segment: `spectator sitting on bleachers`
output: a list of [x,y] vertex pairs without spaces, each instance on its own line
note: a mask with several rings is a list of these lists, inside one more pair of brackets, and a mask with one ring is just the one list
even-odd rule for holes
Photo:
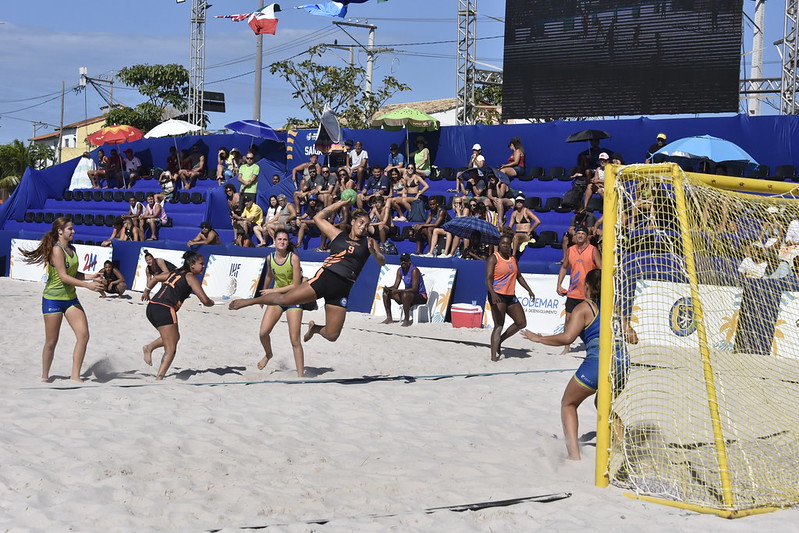
[[271,195],[269,198],[269,204],[264,214],[262,225],[254,226],[253,229],[253,233],[259,243],[255,247],[262,247],[268,245],[269,234],[267,230],[268,224],[276,222],[282,209],[275,195]]
[[610,157],[608,153],[604,152],[598,156],[599,161],[599,165],[593,174],[593,177],[587,181],[587,185],[584,198],[583,206],[587,207],[589,200],[594,194],[598,194],[604,199],[604,180],[605,166],[609,163]]
[[590,145],[588,149],[578,154],[577,161],[578,168],[583,169],[589,168],[592,169],[599,167],[599,155],[604,152],[609,154],[614,152],[610,148],[604,147],[600,147],[600,142],[597,138],[589,141]]
[[106,247],[112,245],[114,240],[127,241],[142,241],[143,238],[138,227],[134,225],[133,221],[130,219],[124,219],[120,216],[115,219],[112,229],[112,232],[108,239],[102,242],[101,246]]
[[369,214],[370,220],[371,233],[373,237],[378,236],[381,243],[386,241],[389,229],[391,225],[390,209],[382,195],[376,195],[371,198],[371,209]]
[[180,172],[184,170],[191,170],[192,166],[192,162],[189,150],[185,149],[181,149],[179,159],[180,169],[176,175],[180,177]]
[[525,198],[522,194],[515,198],[514,205],[514,209],[512,210],[508,225],[514,229],[514,236],[512,244],[512,253],[515,255],[522,252],[528,243],[535,243],[535,230],[541,223],[540,219],[528,208],[524,206]]
[[210,223],[204,220],[200,225],[200,232],[192,239],[187,242],[187,245],[190,249],[192,246],[203,245],[221,245],[222,243],[219,234],[215,231]]
[[361,141],[357,141],[354,145],[354,149],[349,153],[349,164],[350,174],[352,178],[357,184],[357,189],[359,190],[363,188],[363,183],[369,168],[368,157],[368,152],[364,150]]
[[486,200],[487,196],[487,181],[484,175],[481,174],[479,169],[473,168],[466,171],[463,175],[463,180],[460,181],[459,185],[460,189],[458,193],[466,197],[479,199],[482,202]]
[[391,169],[396,169],[400,170],[404,168],[405,164],[405,158],[404,154],[400,153],[398,145],[395,143],[390,144],[390,151],[387,164],[385,168],[385,172],[388,173]]
[[306,211],[297,217],[297,224],[298,228],[297,235],[297,245],[302,246],[303,240],[307,232],[312,237],[318,236],[322,233],[318,229],[314,220],[314,217],[323,207],[315,195],[310,195],[307,199]]
[[583,207],[574,208],[574,213],[571,219],[569,227],[563,236],[562,242],[563,258],[556,264],[561,264],[565,261],[568,252],[568,248],[575,244],[574,239],[575,232],[578,227],[587,228],[589,240],[595,235],[595,230],[598,221],[594,215]]
[[309,162],[302,163],[296,166],[292,170],[292,180],[297,190],[301,190],[302,184],[303,182],[308,180],[309,176],[309,169],[315,169],[315,175],[321,174],[321,166],[318,162],[318,154],[312,153],[309,158]]
[[[415,163],[409,163],[405,172],[402,184],[403,188],[400,196],[393,199],[392,204],[393,207],[399,214],[402,207],[409,211],[414,202],[421,199],[422,195],[429,189],[429,185],[425,180],[423,176],[417,169]],[[396,221],[406,221],[406,216],[400,216],[393,219]]]
[[519,137],[515,137],[510,140],[508,147],[512,150],[512,152],[506,163],[499,166],[498,170],[510,178],[515,178],[523,177],[526,171],[525,164],[525,154],[523,145]]
[[336,190],[337,194],[346,189],[354,189],[355,185],[347,168],[340,168],[337,172],[337,177]]
[[[460,237],[444,230],[440,227],[434,229],[432,233],[432,238],[430,242],[430,248],[432,252],[438,248],[438,242],[441,237],[445,237],[446,241],[441,254],[437,257],[446,258],[451,257],[456,251],[460,242]],[[452,200],[453,218],[458,218],[466,216],[470,216],[470,210],[467,204],[467,200],[463,197],[457,196]],[[471,200],[476,207],[477,204],[476,200]]]
[[229,150],[225,147],[220,147],[217,154],[216,177],[218,184],[221,185],[225,182],[225,176],[228,169],[228,163],[230,155]]
[[646,164],[653,163],[653,155],[658,151],[665,146],[667,138],[666,133],[658,133],[656,137],[656,142],[649,147],[645,160]]
[[240,215],[233,215],[233,220],[237,223],[235,244],[245,247],[253,247],[251,236],[253,226],[261,225],[263,221],[263,211],[255,202],[253,198],[249,196],[245,198],[245,206]]
[[402,210],[402,204],[397,205],[397,200],[402,197],[402,193],[404,189],[403,179],[401,171],[395,167],[386,172],[390,182],[390,194],[386,200],[386,204],[388,205],[390,210],[396,210],[398,220],[406,217],[405,214]]
[[88,174],[97,170],[97,168],[89,152],[84,152],[77,164],[73,172],[68,189],[68,190],[96,188]]
[[[443,207],[439,206],[437,197],[433,196],[428,199],[428,213],[424,223],[420,224],[416,224],[412,226],[414,237],[417,244],[416,255],[422,255],[425,241],[431,242],[433,230],[440,227],[450,219],[449,215]],[[426,256],[430,257],[434,256],[432,248]]]
[[166,160],[166,169],[176,180],[178,175],[181,168],[181,163],[175,146],[169,146],[169,154]]
[[129,207],[128,212],[120,216],[123,219],[129,219],[140,231],[144,232],[144,223],[141,218],[144,213],[144,207],[141,202],[137,201],[135,197],[131,196],[129,200]]
[[200,146],[196,144],[192,146],[188,159],[189,159],[191,165],[190,169],[184,169],[179,172],[179,177],[182,182],[184,191],[192,188],[198,178],[206,173],[206,156],[200,152]]
[[239,168],[241,164],[242,160],[242,155],[238,148],[233,147],[235,148],[231,149],[227,161],[227,166],[224,172],[224,181],[229,180],[233,178],[238,175]]
[[321,191],[323,181],[323,177],[317,174],[317,167],[314,165],[308,167],[308,177],[301,179],[299,186],[293,195],[293,201],[295,210],[299,213],[301,205],[305,204],[305,199],[312,195],[315,196]]
[[106,179],[106,188],[108,188],[107,172],[108,166],[108,159],[103,149],[98,149],[97,154],[97,162],[96,169],[92,171],[88,171],[89,178],[92,184],[92,188],[102,188],[101,180]]
[[108,165],[106,173],[107,183],[110,188],[112,179],[113,180],[115,188],[124,188],[124,183],[122,179],[122,170],[123,164],[121,156],[118,154],[116,149],[111,149],[110,155],[108,159]]
[[467,195],[467,188],[465,182],[475,169],[478,177],[482,177],[483,173],[482,169],[485,164],[485,158],[482,154],[482,148],[480,144],[474,144],[472,148],[472,152],[469,160],[464,169],[456,174],[456,188],[448,190],[448,192],[455,192],[459,194]]
[[317,196],[321,204],[325,207],[329,206],[333,201],[333,199],[337,191],[337,178],[335,173],[331,172],[330,168],[326,165],[322,167],[321,181],[321,188]]
[[171,201],[174,196],[176,177],[168,171],[163,171],[159,177],[159,184],[162,190],[160,194],[156,195],[156,199],[160,204],[164,201]]
[[238,192],[236,192],[235,186],[229,183],[224,186],[224,191],[229,210],[229,212],[234,230],[236,225],[232,215],[237,215],[241,213],[241,210],[239,209],[240,203],[240,196]]
[[418,136],[415,142],[417,149],[412,155],[412,161],[416,167],[416,171],[424,177],[429,177],[431,173],[432,163],[429,150],[427,147],[427,143],[424,137]]
[[367,209],[370,203],[372,199],[378,196],[387,197],[390,195],[391,187],[390,179],[383,172],[381,165],[376,165],[372,167],[370,175],[363,189],[359,191],[355,201],[359,209],[364,209],[365,204]]
[[285,195],[279,194],[277,198],[281,210],[276,220],[266,225],[266,229],[270,238],[274,245],[274,239],[276,231],[280,229],[287,231],[290,234],[295,234],[298,229],[296,219],[298,214],[293,204],[289,203]]
[[106,281],[105,288],[106,289],[98,291],[101,298],[106,298],[106,293],[115,294],[119,296],[123,295],[127,288],[126,281],[119,269],[114,266],[112,260],[106,260],[100,272],[100,276]]
[[461,257],[463,259],[477,260],[484,261],[492,254],[490,246],[482,242],[482,234],[478,231],[474,230],[472,234],[471,238],[466,240],[466,245]]
[[132,149],[129,148],[124,151],[126,157],[123,159],[124,171],[122,175],[123,188],[131,189],[140,175],[142,167],[142,164],[139,158],[135,156]]
[[496,211],[498,220],[500,225],[504,225],[506,209],[512,208],[517,191],[511,189],[508,183],[504,182],[506,178],[504,174],[499,173],[499,177],[495,172],[488,175],[488,180],[486,188],[487,199],[483,202],[487,207]]
[[143,222],[144,226],[149,226],[151,233],[151,237],[147,240],[158,240],[158,232],[161,227],[167,223],[168,219],[165,209],[162,203],[157,203],[155,200],[155,195],[151,192],[146,195],[147,204],[144,207],[144,213],[139,217]]

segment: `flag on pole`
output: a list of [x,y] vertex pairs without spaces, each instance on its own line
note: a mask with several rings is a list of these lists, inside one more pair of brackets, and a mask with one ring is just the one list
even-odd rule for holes
[[275,16],[275,13],[281,10],[279,4],[270,4],[259,11],[252,13],[247,20],[248,24],[253,30],[256,35],[265,34],[275,34],[278,20]]
[[243,21],[247,19],[254,14],[251,13],[243,13],[245,14],[222,15],[217,15],[213,18],[228,18],[235,22]]
[[306,10],[309,14],[321,16],[336,17],[344,18],[347,13],[347,6],[341,2],[332,1],[329,2],[297,6],[297,8]]

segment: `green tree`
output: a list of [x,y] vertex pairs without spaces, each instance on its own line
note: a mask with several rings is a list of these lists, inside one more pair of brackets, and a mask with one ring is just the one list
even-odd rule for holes
[[324,55],[325,50],[324,46],[311,47],[307,52],[309,58],[299,63],[288,60],[270,64],[270,73],[278,75],[288,82],[294,90],[292,96],[302,102],[301,107],[311,115],[311,119],[303,119],[292,117],[287,119],[287,126],[295,126],[302,125],[312,127],[317,126],[327,104],[336,113],[349,128],[368,128],[374,112],[398,92],[410,90],[410,87],[400,82],[392,76],[385,76],[380,86],[371,92],[361,91],[366,74],[363,68],[352,66],[338,67],[321,64],[318,60]]
[[18,184],[27,167],[38,169],[43,168],[55,159],[54,150],[49,146],[34,144],[25,145],[21,140],[14,140],[11,144],[0,145],[0,189],[11,193]]
[[498,110],[502,104],[502,95],[503,97],[502,87],[497,85],[478,85],[475,89],[475,102],[477,106],[488,106],[476,109],[476,117],[475,122],[485,124],[499,124],[503,123],[500,112]]
[[159,65],[149,65],[145,64],[122,68],[117,74],[117,78],[126,85],[137,89],[139,93],[149,99],[133,108],[119,108],[111,110],[106,117],[106,125],[127,124],[138,128],[145,132],[153,128],[164,120],[164,112],[169,106],[183,111],[187,108],[189,87],[189,72],[182,66],[177,64]]

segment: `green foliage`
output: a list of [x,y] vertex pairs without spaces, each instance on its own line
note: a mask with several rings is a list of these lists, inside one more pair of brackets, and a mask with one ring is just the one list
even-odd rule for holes
[[299,63],[288,60],[270,64],[270,73],[278,75],[287,81],[294,90],[292,96],[302,102],[301,107],[311,114],[311,118],[306,120],[292,117],[287,120],[287,125],[305,125],[311,127],[318,125],[327,103],[349,128],[368,128],[373,114],[397,92],[410,90],[411,88],[390,75],[383,78],[380,87],[368,93],[361,90],[366,74],[363,68],[353,66],[337,67],[321,64],[318,60],[324,55],[325,49],[322,45],[308,50],[309,58]]
[[[496,106],[498,107],[502,105],[502,97],[503,95],[501,86],[487,85],[478,85],[475,89],[475,102],[477,106]],[[502,124],[501,113],[496,109],[477,108],[475,122],[485,124]]]
[[33,144],[25,145],[21,140],[14,140],[11,144],[0,145],[0,182],[0,189],[10,192],[14,190],[27,167],[38,169],[43,168],[53,160],[55,156],[53,149],[49,146]]
[[177,64],[159,65],[145,65],[126,67],[120,70],[117,75],[118,79],[126,85],[136,88],[140,94],[148,98],[148,101],[139,104],[132,108],[119,108],[111,110],[106,117],[106,126],[124,124],[136,127],[145,132],[153,128],[164,120],[164,111],[170,106],[180,110],[185,110],[188,103],[189,79],[189,72],[182,66]]

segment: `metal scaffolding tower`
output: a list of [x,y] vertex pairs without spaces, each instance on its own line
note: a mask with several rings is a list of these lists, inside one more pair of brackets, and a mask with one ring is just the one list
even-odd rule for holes
[[206,0],[192,0],[191,17],[190,48],[188,112],[188,122],[197,125],[203,125],[203,101],[205,70],[205,29],[207,4]]
[[780,110],[781,114],[797,114],[799,110],[796,100],[796,96],[799,80],[797,76],[797,37],[799,37],[799,28],[797,24],[797,16],[799,12],[799,0],[786,0],[785,5],[784,31],[781,43],[782,49],[782,67],[780,100],[781,100]]
[[457,119],[459,124],[474,124],[475,116],[475,73],[477,0],[458,0],[458,23],[456,77],[456,92],[459,103]]

